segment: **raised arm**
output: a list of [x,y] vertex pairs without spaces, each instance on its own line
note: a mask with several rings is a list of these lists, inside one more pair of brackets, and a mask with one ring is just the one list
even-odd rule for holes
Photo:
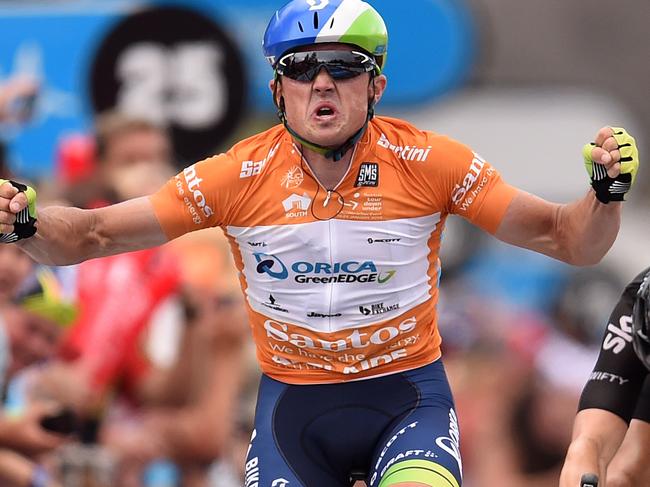
[[591,265],[599,262],[615,241],[620,225],[622,203],[614,202],[605,205],[596,199],[594,192],[590,190],[584,197],[575,202],[563,205],[551,203],[528,193],[520,191],[510,205],[496,233],[496,237],[505,242],[542,253],[573,265]]
[[[36,226],[37,231],[34,236],[17,242],[29,255],[39,262],[51,265],[65,265],[77,263],[88,259],[147,248],[165,243],[167,239],[159,224],[149,198],[145,197],[99,209],[89,210],[67,207],[49,207],[39,210]],[[13,233],[16,216],[28,206],[27,196],[8,182],[0,184],[0,233],[7,235]]]
[[517,194],[508,208],[496,233],[497,238],[511,244],[537,251],[568,263],[578,265],[591,265],[600,261],[615,241],[619,229],[623,196],[632,184],[638,165],[638,156],[634,140],[621,129],[606,128],[599,130],[595,143],[586,147],[584,152],[587,169],[592,179],[592,189],[580,200],[565,205],[554,204],[522,191]]

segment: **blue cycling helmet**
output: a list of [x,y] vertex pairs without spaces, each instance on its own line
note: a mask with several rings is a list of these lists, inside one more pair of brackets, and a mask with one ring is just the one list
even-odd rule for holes
[[384,66],[387,50],[388,36],[386,26],[381,16],[372,6],[361,0],[292,0],[274,14],[267,27],[262,44],[264,54],[273,68],[283,54],[302,46],[323,43],[344,43],[358,47],[375,57],[380,73]]

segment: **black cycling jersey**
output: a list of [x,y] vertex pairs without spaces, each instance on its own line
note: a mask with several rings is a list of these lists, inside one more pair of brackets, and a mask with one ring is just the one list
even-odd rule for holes
[[597,362],[582,393],[579,405],[579,410],[594,408],[610,411],[629,423],[632,418],[650,422],[650,380],[648,371],[635,353],[632,342],[632,313],[635,297],[643,278],[650,268],[647,268],[634,278],[626,287],[621,297],[610,316],[605,332]]

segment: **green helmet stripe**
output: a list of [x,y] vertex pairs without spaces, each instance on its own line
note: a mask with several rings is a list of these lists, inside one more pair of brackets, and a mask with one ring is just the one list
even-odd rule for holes
[[378,26],[378,16],[371,10],[367,9],[357,17],[344,34],[340,37],[340,42],[348,42],[347,38],[351,36],[353,38],[358,39],[360,32],[367,36],[368,42],[367,46],[361,46],[373,53],[374,53],[374,49],[368,49],[371,45],[381,41],[380,37],[381,35],[377,28]]
[[322,27],[316,39],[316,43],[335,42],[357,45],[369,53],[376,56],[382,56],[386,54],[388,38],[386,27],[383,20],[377,11],[368,4],[359,0],[344,0],[332,14]]
[[328,42],[334,42],[350,30],[350,27],[354,24],[358,17],[370,9],[369,5],[362,3],[357,0],[345,0],[335,10],[330,17],[333,21],[329,20],[324,24],[317,37],[317,42],[324,42],[326,38]]

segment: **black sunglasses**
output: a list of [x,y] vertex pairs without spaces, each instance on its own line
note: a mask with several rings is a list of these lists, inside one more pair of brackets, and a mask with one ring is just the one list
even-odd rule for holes
[[297,81],[313,81],[323,67],[334,80],[350,79],[364,73],[378,70],[375,60],[370,56],[361,52],[344,50],[323,50],[321,51],[311,51],[288,53],[280,59],[276,66],[276,73]]

